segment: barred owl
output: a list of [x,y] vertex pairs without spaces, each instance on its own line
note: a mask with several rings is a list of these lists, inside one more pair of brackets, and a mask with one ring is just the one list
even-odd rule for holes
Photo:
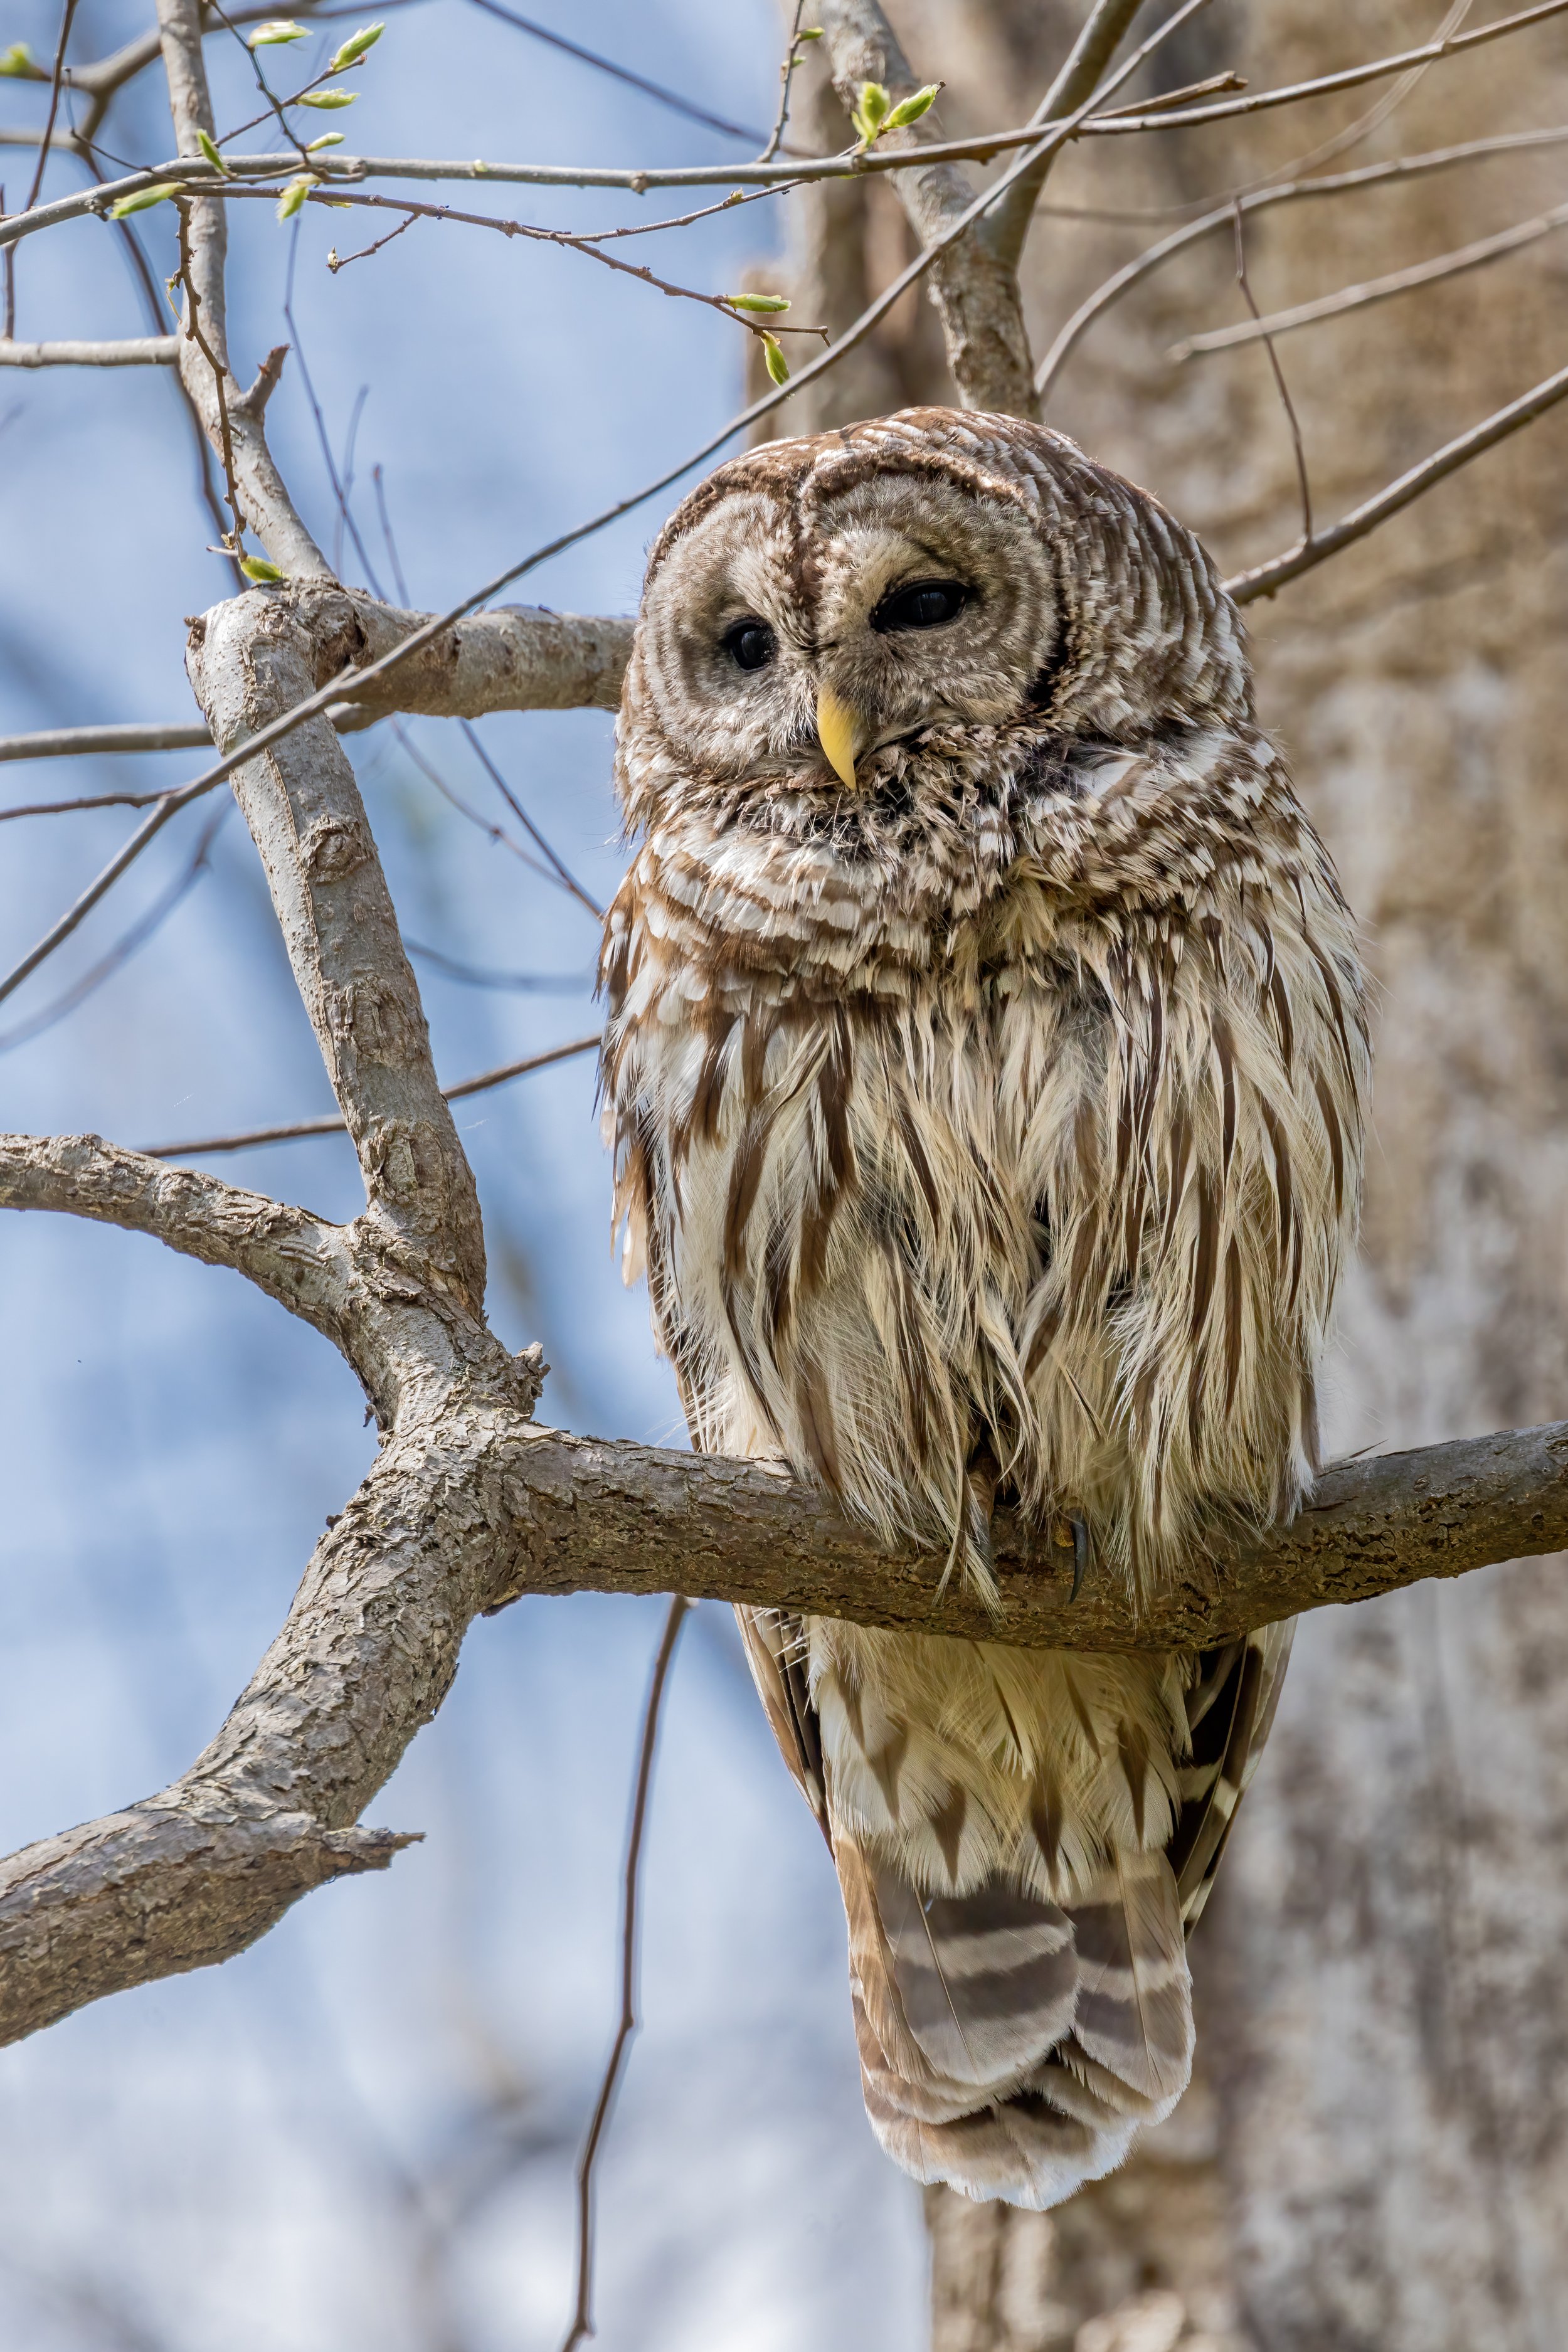
[[[653,548],[618,726],[616,775],[635,857],[605,926],[603,1085],[629,1280],[643,1271],[697,1447],[787,1464],[895,1545],[920,1545],[995,1601],[987,1537],[997,1495],[1014,1502],[1084,1572],[1152,1592],[1215,1521],[1259,1526],[1295,1508],[1315,1468],[1315,1380],[1331,1297],[1356,1220],[1368,1064],[1365,999],[1353,929],[1330,863],[1255,715],[1242,629],[1203,548],[1152,499],[1052,433],[1007,416],[923,410],[763,447],[721,467],[684,501]],[[1049,1652],[742,1609],[744,1643],[778,1745],[824,1829],[842,1885],[866,2108],[884,2147],[917,2179],[1042,2208],[1112,2168],[1187,2084],[1194,2035],[1185,1945],[1273,1714],[1290,1631],[1279,1625],[1197,1655]]]

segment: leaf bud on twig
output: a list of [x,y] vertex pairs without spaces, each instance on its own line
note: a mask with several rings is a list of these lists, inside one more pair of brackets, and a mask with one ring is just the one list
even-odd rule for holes
[[181,183],[160,183],[136,192],[119,200],[110,207],[109,218],[118,220],[183,193]]
[[213,167],[226,176],[229,176],[228,168],[215,141],[205,129],[197,129],[197,142],[203,155]]
[[726,295],[723,299],[733,310],[767,314],[778,314],[788,310],[791,307],[790,299],[780,296],[759,293],[744,292]]
[[338,72],[362,58],[380,38],[384,27],[384,23],[378,22],[359,29],[342,44],[329,63],[328,72]]
[[761,336],[764,351],[764,362],[770,378],[775,385],[781,386],[789,381],[790,370],[781,345],[775,337],[765,331],[762,331]]
[[885,131],[908,127],[926,113],[945,85],[940,82],[925,86],[894,106],[880,127]]
[[291,179],[284,188],[276,208],[276,216],[280,221],[286,221],[299,212],[311,191],[321,184],[312,175],[303,174]]
[[249,37],[248,45],[252,50],[261,47],[289,43],[306,37],[306,28],[293,20],[282,19],[271,19],[258,26]]
[[861,87],[858,103],[851,114],[852,124],[861,142],[867,146],[874,142],[889,114],[891,103],[886,88],[878,82],[868,82]]
[[283,582],[287,575],[271,562],[262,558],[242,556],[239,560],[239,568],[247,579],[257,584],[264,584]]
[[348,107],[355,102],[358,93],[336,89],[325,89],[304,93],[289,103],[326,110],[333,110]]

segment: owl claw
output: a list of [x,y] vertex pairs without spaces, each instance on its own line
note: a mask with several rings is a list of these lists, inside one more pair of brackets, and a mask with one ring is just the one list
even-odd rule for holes
[[1073,1571],[1069,1605],[1079,1598],[1091,1558],[1091,1543],[1087,1523],[1080,1517],[1071,1517],[1068,1523],[1072,1533]]

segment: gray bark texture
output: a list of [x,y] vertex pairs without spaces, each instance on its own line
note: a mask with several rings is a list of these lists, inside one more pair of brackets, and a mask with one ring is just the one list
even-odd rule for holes
[[[1125,2171],[1044,2218],[932,2199],[936,2352],[1546,2352],[1568,2336],[1568,1622],[1557,1561],[1539,1559],[1306,1620],[1278,1726],[1193,1953],[1203,2016],[1194,2093]],[[1562,787],[1568,418],[1557,412],[1279,596],[1251,607],[1263,720],[1280,737],[1365,927],[1384,1003],[1363,1259],[1344,1302],[1332,1442],[1408,1445],[1563,1412],[1567,1396],[1568,826]],[[1290,439],[1262,348],[1173,362],[1172,343],[1246,316],[1224,230],[1139,288],[1094,326],[1049,395],[1045,418],[1160,494],[1236,570],[1288,548],[1300,526]],[[1292,334],[1279,352],[1303,426],[1319,528],[1561,364],[1562,255],[1547,242],[1484,271]],[[1247,231],[1250,283],[1266,312],[1455,248],[1556,202],[1557,173],[1526,155],[1257,217]],[[1223,128],[1072,151],[1051,175],[1049,203],[1199,210],[1232,187],[1282,178],[1394,92],[1388,84]],[[891,0],[889,12],[918,79],[946,79],[939,136],[996,121],[998,90],[1043,91],[1083,20],[1064,0]],[[1439,0],[1380,0],[1354,12],[1289,0],[1268,11],[1207,10],[1165,51],[1148,91],[1237,67],[1256,90],[1431,38]],[[1326,170],[1564,120],[1568,47],[1551,25],[1433,68]],[[1025,312],[1037,354],[1095,285],[1182,219],[1170,211],[1128,227],[1039,219],[1024,262]],[[902,398],[951,398],[950,381],[916,335],[905,340]],[[819,386],[814,425],[858,415]]]

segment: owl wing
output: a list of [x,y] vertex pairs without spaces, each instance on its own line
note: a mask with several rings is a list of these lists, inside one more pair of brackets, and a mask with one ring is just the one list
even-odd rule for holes
[[1180,1807],[1165,1854],[1175,1874],[1184,1923],[1189,1934],[1205,1905],[1239,1802],[1251,1780],[1273,1722],[1294,1632],[1294,1620],[1267,1626],[1199,1654],[1197,1678],[1186,1696],[1192,1755],[1179,1774]]
[[819,1721],[807,1689],[805,1622],[795,1613],[783,1610],[736,1606],[735,1613],[760,1698],[785,1764],[809,1802],[831,1850]]

